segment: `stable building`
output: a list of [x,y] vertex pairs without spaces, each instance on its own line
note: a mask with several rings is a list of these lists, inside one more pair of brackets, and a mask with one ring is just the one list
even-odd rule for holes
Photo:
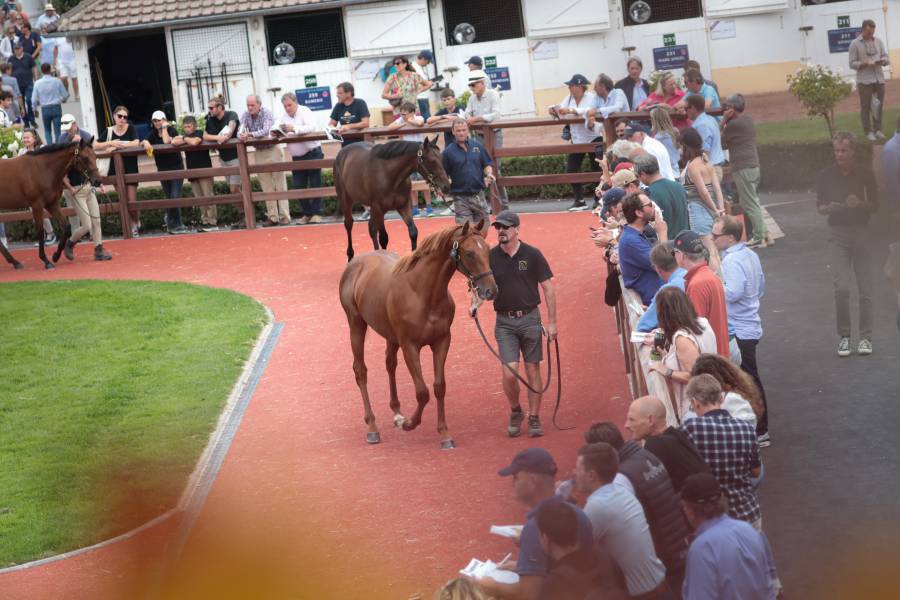
[[894,63],[900,65],[900,3],[887,0],[537,0],[255,0],[230,4],[217,0],[86,0],[63,16],[60,28],[74,43],[80,73],[91,73],[92,86],[83,85],[81,99],[84,122],[103,129],[114,105],[128,105],[135,123],[147,122],[152,111],[162,108],[171,115],[203,112],[211,95],[224,94],[233,109],[243,110],[245,96],[254,92],[279,114],[278,98],[291,90],[326,123],[337,83],[352,81],[359,96],[369,102],[375,124],[381,122],[383,70],[395,54],[413,57],[422,49],[433,49],[436,71],[458,94],[466,89],[466,60],[473,55],[483,56],[494,83],[503,90],[503,112],[510,117],[540,114],[566,94],[562,82],[574,73],[623,77],[628,56],[641,56],[646,75],[656,69],[679,70],[687,58],[697,60],[725,93],[783,91],[786,76],[807,61],[842,68],[850,77],[846,49],[864,19],[873,19]]

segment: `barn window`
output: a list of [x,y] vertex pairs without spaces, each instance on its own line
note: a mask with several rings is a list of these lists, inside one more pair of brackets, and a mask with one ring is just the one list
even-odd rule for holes
[[454,29],[461,23],[467,23],[473,26],[475,30],[475,43],[525,37],[521,4],[520,0],[445,0],[443,4],[447,41],[450,46],[458,43],[453,36]]
[[274,48],[282,43],[291,44],[295,53],[294,63],[310,62],[347,57],[343,20],[340,10],[294,14],[287,16],[270,17],[265,20],[268,46],[268,59],[271,66],[282,64],[274,60]]
[[624,21],[626,26],[702,17],[702,9],[700,0],[623,0]]

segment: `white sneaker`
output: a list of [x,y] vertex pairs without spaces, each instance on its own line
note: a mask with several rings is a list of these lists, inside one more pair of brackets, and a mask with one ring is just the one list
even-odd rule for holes
[[869,132],[866,136],[867,140],[872,141],[877,141],[878,138],[877,138],[875,133],[873,132]]
[[873,351],[873,348],[870,340],[864,339],[860,341],[858,347],[858,351],[857,351],[859,355],[864,356],[871,355]]
[[837,353],[839,357],[846,357],[851,355],[850,347],[850,341],[848,337],[843,337],[840,342]]
[[441,216],[453,216],[455,213],[452,207],[452,206],[438,213]]
[[876,138],[880,140],[886,139],[886,137],[885,135],[881,130],[875,132],[875,134]]

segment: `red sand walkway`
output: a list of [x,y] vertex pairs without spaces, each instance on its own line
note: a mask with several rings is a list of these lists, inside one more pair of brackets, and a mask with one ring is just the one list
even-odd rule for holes
[[[500,385],[500,368],[484,347],[464,309],[468,302],[461,276],[450,285],[458,306],[448,366],[448,423],[459,448],[440,452],[432,402],[418,431],[406,432],[391,428],[382,340],[371,332],[366,346],[371,391],[384,442],[376,447],[366,445],[361,402],[352,372],[347,327],[337,297],[337,281],[345,262],[343,229],[333,225],[145,239],[107,244],[116,259],[105,265],[88,260],[88,247],[79,246],[77,262],[60,264],[54,272],[43,272],[34,251],[18,252],[27,269],[19,273],[0,265],[0,282],[27,279],[127,278],[183,281],[234,289],[266,303],[286,326],[187,544],[182,587],[162,593],[166,597],[197,597],[197,588],[240,597],[243,584],[257,597],[330,598],[408,598],[418,593],[426,597],[474,556],[499,560],[513,545],[488,533],[489,525],[521,523],[523,511],[511,498],[510,483],[495,474],[518,449],[541,444],[553,452],[563,471],[572,468],[582,432],[593,419],[621,420],[628,395],[612,313],[602,302],[602,262],[588,235],[589,214],[524,214],[522,238],[542,248],[555,272],[559,299],[564,392],[560,421],[579,428],[561,433],[548,426],[552,407],[546,399],[543,413],[548,435],[540,440],[506,438],[507,407]],[[131,540],[69,559],[0,577],[0,593],[5,599],[134,597],[128,586],[157,584],[154,567],[178,523],[169,523]],[[411,413],[414,397],[411,381],[401,362],[398,379],[404,413]],[[400,221],[388,223],[393,248],[408,253],[408,239]],[[448,219],[418,220],[422,236],[450,224]],[[369,248],[364,226],[355,226],[357,252]],[[489,305],[481,309],[487,328],[493,323]]]

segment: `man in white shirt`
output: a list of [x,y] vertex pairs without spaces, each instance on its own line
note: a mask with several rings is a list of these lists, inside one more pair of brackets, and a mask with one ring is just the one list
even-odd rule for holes
[[[433,61],[433,53],[428,49],[424,49],[418,55],[416,59],[412,64],[415,72],[423,79],[431,82],[432,87],[433,85],[431,71],[433,71],[433,67],[429,68]],[[419,113],[425,121],[431,116],[430,109],[429,94],[431,93],[430,88],[421,92],[417,97],[417,104]]]
[[77,77],[76,59],[74,50],[70,42],[65,38],[58,38],[58,42],[54,50],[54,61],[56,64],[60,79],[68,92],[68,82],[71,78],[75,100],[79,101],[79,89]]
[[[314,115],[308,107],[299,105],[295,94],[290,92],[283,95],[281,99],[285,112],[280,118],[277,125],[281,130],[290,135],[302,135],[311,133],[317,129]],[[318,141],[288,143],[287,148],[294,161],[323,160],[324,156]],[[293,184],[294,189],[316,188],[321,186],[321,169],[306,169],[292,171]],[[301,224],[320,223],[322,219],[322,199],[318,198],[300,199],[302,215],[298,222]]]
[[599,135],[603,135],[603,126],[596,123],[596,115],[599,114],[604,119],[608,118],[611,113],[629,112],[627,97],[621,89],[615,88],[612,79],[604,74],[600,74],[597,78],[594,85],[595,98],[594,105],[587,108],[583,113],[587,118],[587,125],[593,129]]
[[646,152],[656,158],[659,164],[660,171],[660,175],[665,178],[674,181],[675,175],[671,167],[668,151],[663,144],[650,136],[644,126],[638,122],[632,121],[625,130],[624,139],[632,142],[639,143]]
[[[468,72],[468,83],[471,93],[463,116],[471,127],[480,124],[491,123],[500,118],[500,94],[489,86],[491,80],[483,70],[477,69]],[[508,197],[505,188],[497,184],[497,194],[501,210],[506,210],[508,206]],[[503,133],[501,129],[493,129],[495,149],[502,147]],[[496,174],[500,175],[500,159],[492,155]]]

